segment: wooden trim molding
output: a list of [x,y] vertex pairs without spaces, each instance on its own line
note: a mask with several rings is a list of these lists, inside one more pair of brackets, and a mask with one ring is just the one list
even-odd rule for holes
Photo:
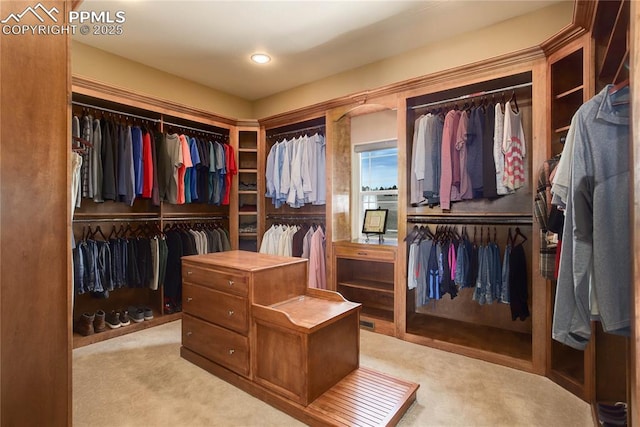
[[592,29],[596,11],[597,1],[591,0],[575,0],[574,6],[573,25],[584,28],[586,31],[590,31]]
[[544,56],[549,56],[568,44],[578,39],[586,33],[589,32],[584,28],[573,24],[569,24],[552,37],[542,43],[540,47],[546,55]]
[[167,100],[154,97],[130,90],[100,82],[96,80],[74,75],[72,78],[72,92],[94,97],[113,102],[122,103],[126,101],[127,105],[138,108],[150,110],[171,116],[191,120],[199,121],[216,125],[220,123],[232,126],[236,126],[239,120],[223,116],[208,111]]

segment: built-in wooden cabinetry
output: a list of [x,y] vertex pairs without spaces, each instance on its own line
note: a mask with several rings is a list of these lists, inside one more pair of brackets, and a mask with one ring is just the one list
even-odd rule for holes
[[[325,115],[310,117],[306,116],[291,120],[285,120],[262,121],[261,125],[264,137],[261,145],[260,154],[261,168],[259,172],[260,179],[265,182],[266,160],[270,151],[275,144],[284,140],[289,140],[307,135],[311,136],[317,133],[325,137],[325,156],[329,145],[325,132]],[[263,220],[258,228],[259,237],[273,224],[313,224],[326,226],[327,210],[327,201],[331,196],[331,192],[327,190],[325,202],[320,204],[307,203],[298,208],[294,208],[284,203],[280,206],[274,205],[272,199],[264,196],[264,190],[260,196],[264,202],[264,211]],[[331,231],[327,230],[325,234]]]
[[259,178],[259,157],[258,142],[259,132],[258,123],[253,126],[239,126],[237,130],[238,136],[237,157],[238,177],[237,181],[238,217],[238,249],[257,252],[259,248],[258,218],[263,208],[263,197],[264,191],[260,192],[259,185],[265,181]]
[[[532,51],[527,62],[515,57],[505,60],[504,67],[493,64],[490,71],[480,65],[466,69],[458,75],[452,72],[449,79],[423,88],[406,92],[401,100],[405,129],[399,139],[399,146],[405,151],[402,184],[407,194],[411,185],[412,144],[416,119],[429,112],[448,111],[457,107],[463,111],[473,103],[479,107],[485,105],[482,115],[495,114],[494,104],[516,99],[525,136],[527,154],[525,158],[527,174],[525,184],[513,194],[490,198],[483,198],[454,202],[449,210],[443,210],[437,205],[412,206],[407,195],[402,202],[405,215],[401,215],[402,228],[399,232],[399,238],[410,235],[414,227],[428,228],[435,233],[438,227],[453,227],[459,234],[465,228],[470,240],[479,246],[487,244],[488,240],[495,241],[503,254],[509,229],[514,234],[517,227],[528,239],[523,244],[527,261],[527,284],[530,316],[523,320],[513,320],[509,306],[498,302],[482,305],[472,299],[474,288],[460,289],[457,296],[443,295],[441,299],[432,299],[425,304],[417,301],[417,290],[407,289],[407,266],[402,266],[404,283],[396,284],[401,305],[401,337],[410,341],[533,372],[544,370],[544,306],[534,254],[536,250],[535,226],[532,221],[533,173],[537,166],[536,146],[540,140],[540,103],[545,104],[540,92],[535,89],[544,82],[544,58],[540,51]],[[405,262],[412,239],[399,245],[398,258]],[[493,146],[493,131],[487,143]]]
[[[629,86],[630,48],[630,16],[631,0],[617,0],[615,1],[599,1],[597,5],[591,35],[591,41],[593,52],[593,62],[591,66],[594,73],[594,94],[600,92],[606,85]],[[599,322],[593,322],[593,366],[590,373],[593,383],[591,393],[594,419],[598,420],[594,402],[628,402],[632,410],[638,411],[638,402],[632,399],[634,385],[631,373],[633,356],[631,351],[633,336],[627,337],[605,333]],[[640,423],[640,419],[632,419],[634,425]],[[637,341],[639,331],[635,330],[635,340]],[[630,126],[634,127],[635,123],[631,122]],[[632,268],[630,265],[623,268]]]
[[[80,117],[86,114],[96,118],[103,118],[133,126],[145,127],[155,133],[183,133],[231,144],[237,152],[238,160],[248,169],[253,171],[252,182],[256,183],[257,132],[248,128],[236,132],[235,127],[231,122],[188,108],[166,104],[161,101],[126,92],[81,79],[74,79],[72,113]],[[214,224],[229,231],[230,243],[237,248],[239,235],[237,221],[242,222],[243,216],[237,214],[239,210],[237,186],[238,176],[233,176],[229,204],[214,205],[201,198],[199,203],[172,204],[162,200],[153,201],[148,198],[137,198],[132,205],[117,201],[94,202],[91,198],[82,198],[73,215],[72,228],[75,240],[80,242],[90,229],[97,234],[96,240],[107,240],[113,235],[131,234],[131,230],[138,230],[142,233],[157,233],[178,225]],[[105,331],[86,336],[74,333],[73,347],[82,346],[182,318],[177,305],[167,305],[164,289],[161,284],[155,291],[147,287],[124,287],[115,289],[100,297],[90,292],[74,296],[73,319],[77,319],[84,313],[94,313],[98,311],[125,310],[132,306],[146,306],[153,310],[153,319],[114,329],[107,327]],[[255,223],[257,215],[257,209],[252,212]],[[240,143],[242,137],[242,151],[238,150]],[[255,201],[257,189],[252,194]],[[252,162],[249,167],[245,162]],[[253,236],[255,248],[255,231]]]
[[[548,51],[548,85],[549,89],[548,138],[547,152],[550,157],[561,153],[571,119],[581,105],[586,102],[608,84],[623,84],[629,77],[629,22],[630,1],[599,1],[595,6],[592,31],[576,37],[560,46],[556,45]],[[592,338],[584,351],[577,350],[551,339],[551,328],[555,298],[556,281],[547,281],[548,295],[547,307],[549,327],[548,336],[547,377],[589,402],[608,402],[625,401],[633,404],[629,394],[630,351],[628,338],[604,333],[598,321],[592,323]],[[594,420],[598,418],[594,408]]]
[[395,242],[391,244],[378,244],[359,242],[340,241],[333,244],[333,270],[336,278],[334,286],[336,290],[349,300],[361,303],[362,307],[360,319],[361,326],[371,330],[393,336],[396,336],[395,325],[395,311],[397,246]]
[[[561,153],[573,116],[581,105],[593,96],[593,87],[590,61],[592,57],[588,32],[576,38],[567,44],[548,54],[548,68],[549,106],[547,121],[547,137],[542,150],[548,159]],[[593,343],[584,352],[551,339],[551,334],[555,297],[556,281],[546,281],[548,290],[547,311],[547,321],[549,325],[547,336],[548,341],[546,375],[560,385],[586,400],[590,400],[592,395]]]

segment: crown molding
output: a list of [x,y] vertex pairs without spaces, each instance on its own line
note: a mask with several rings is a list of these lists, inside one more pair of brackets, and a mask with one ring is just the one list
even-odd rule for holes
[[188,120],[197,121],[210,124],[217,126],[223,125],[236,126],[239,120],[208,112],[208,111],[167,100],[143,94],[138,92],[108,84],[89,78],[73,75],[72,78],[72,92],[130,106],[163,114],[168,116],[182,118]]

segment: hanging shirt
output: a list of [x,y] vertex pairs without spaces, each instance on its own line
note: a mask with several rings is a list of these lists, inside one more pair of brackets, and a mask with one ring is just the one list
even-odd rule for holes
[[[93,149],[91,146],[87,146],[82,154],[83,159],[81,175],[82,177],[82,197],[93,198],[94,190],[94,184],[92,171],[93,169]],[[93,135],[92,126],[93,118],[89,115],[85,115],[79,120],[81,121],[80,128],[80,134],[78,135],[91,144]]]
[[169,200],[168,196],[169,190],[173,176],[173,167],[171,158],[169,154],[169,148],[167,142],[169,136],[163,133],[155,133],[156,160],[157,158],[156,164],[158,184],[158,192],[159,200]]
[[498,195],[503,195],[510,194],[512,191],[505,186],[503,176],[504,176],[505,160],[502,148],[504,140],[504,135],[505,115],[499,102],[495,107],[494,135],[493,148],[494,163],[496,170],[496,174],[495,178],[496,182],[496,191]]
[[326,280],[325,251],[324,247],[325,243],[325,236],[321,227],[317,227],[311,239],[311,245],[309,263],[309,282],[308,286],[312,288],[326,289]]
[[502,148],[505,160],[505,165],[503,177],[503,185],[510,191],[514,191],[523,186],[526,180],[525,166],[524,159],[526,155],[526,143],[520,113],[512,110],[510,102],[505,103],[505,118]]
[[171,168],[171,172],[166,195],[166,200],[173,205],[178,203],[179,174],[179,170],[183,165],[183,157],[179,135],[177,134],[167,134],[165,140],[167,154]]
[[118,159],[119,163],[118,180],[118,190],[121,200],[128,205],[133,206],[135,199],[135,177],[133,155],[132,137],[131,126],[120,126],[119,135],[119,152]]
[[101,124],[102,135],[101,140],[102,157],[103,166],[102,197],[106,200],[116,200],[118,195],[117,190],[117,150],[117,135],[115,126],[109,121],[102,119]]
[[[612,86],[608,85],[598,94],[579,108],[574,117],[574,138],[571,158],[570,181],[565,218],[552,333],[554,339],[582,350],[591,336],[592,298],[596,297],[600,321],[605,332],[629,336],[631,312],[630,287],[633,282],[630,271],[632,262],[630,234],[629,203],[630,180],[629,147],[630,142],[629,121],[628,86],[613,93],[609,93]],[[562,160],[567,156],[563,149]]]
[[105,201],[102,195],[103,181],[102,145],[102,133],[100,119],[93,119],[92,144],[92,178],[94,185],[93,201],[99,203]]
[[482,189],[483,197],[488,198],[494,198],[498,196],[496,185],[496,166],[493,152],[495,125],[495,106],[491,104],[485,107],[482,146]]
[[142,131],[139,127],[135,126],[131,128],[132,140],[133,155],[133,159],[135,186],[135,190],[136,196],[141,196],[143,191],[143,158],[142,160],[143,150]]
[[425,163],[426,139],[424,136],[425,126],[422,126],[423,122],[426,125],[427,116],[424,115],[417,118],[414,123],[414,128],[412,146],[411,173],[410,174],[410,188],[411,194],[410,199],[410,203],[417,204],[423,200]]
[[233,147],[229,144],[223,144],[225,152],[225,164],[226,168],[224,193],[222,199],[222,205],[228,205],[230,201],[230,194],[233,180],[233,176],[237,174],[237,170],[235,158],[235,153]]
[[315,201],[311,204],[318,205],[322,205],[326,204],[326,149],[325,136],[318,134],[314,134],[310,139],[311,143],[314,143],[317,151],[316,164],[316,186],[317,190]]
[[154,184],[154,164],[153,160],[151,136],[150,133],[145,130],[142,137],[142,190],[141,194],[143,198],[151,198]]
[[266,188],[265,197],[274,198],[275,196],[274,173],[276,152],[277,150],[277,143],[271,147],[269,151],[266,162],[265,176]]
[[471,111],[468,124],[466,145],[467,151],[467,173],[471,184],[472,192],[472,198],[483,198],[483,142],[484,126],[485,120],[483,108],[473,108]]
[[[442,208],[447,210],[451,208],[451,201],[459,200],[459,190],[454,181],[454,165],[455,151],[456,135],[460,118],[460,111],[452,110],[446,114],[443,129],[443,133],[441,149],[441,171],[440,194],[440,203]],[[458,181],[459,179],[459,157],[458,159]]]
[[188,137],[184,135],[180,135],[179,138],[182,155],[183,162],[178,168],[178,204],[182,204],[186,203],[186,188],[190,188],[186,181],[187,171],[188,169],[193,167],[193,164],[191,158],[188,140]]
[[472,199],[473,195],[471,184],[471,181],[468,174],[467,162],[468,158],[467,153],[468,127],[469,119],[468,115],[464,110],[460,114],[460,118],[456,134],[455,151],[459,160],[460,170],[460,176],[458,186],[461,200]]

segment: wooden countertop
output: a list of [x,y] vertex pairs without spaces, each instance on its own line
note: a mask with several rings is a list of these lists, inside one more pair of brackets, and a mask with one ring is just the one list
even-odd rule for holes
[[292,322],[300,326],[311,329],[330,321],[335,321],[360,306],[360,304],[347,301],[334,301],[307,295],[302,295],[288,300],[271,305],[271,308],[284,312]]
[[308,259],[302,258],[278,256],[247,251],[235,250],[208,254],[185,256],[181,258],[185,261],[207,266],[214,266],[232,268],[245,271],[258,271],[278,266],[300,263],[306,263]]

